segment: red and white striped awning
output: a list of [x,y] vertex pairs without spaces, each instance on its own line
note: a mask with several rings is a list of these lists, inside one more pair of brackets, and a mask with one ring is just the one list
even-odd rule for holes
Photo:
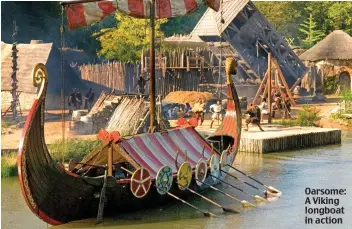
[[[108,1],[102,1],[82,3],[76,3],[71,5],[67,5],[66,8],[69,29],[74,29],[91,24],[92,23],[101,20],[108,15],[118,10],[133,17],[140,18],[150,18],[150,0],[110,0]],[[168,18],[186,15],[194,11],[203,0],[155,0],[155,12],[156,18]],[[218,11],[220,7],[220,0],[207,0],[207,5],[216,11]]]
[[187,127],[189,128],[173,129],[163,133],[159,132],[151,134],[136,135],[128,139],[122,139],[119,144],[140,166],[148,169],[152,177],[155,178],[158,171],[162,166],[169,165],[174,173],[177,172],[175,163],[177,152],[179,152],[178,163],[181,164],[185,161],[185,155],[187,154],[188,161],[194,169],[199,159],[202,157],[204,147],[204,155],[205,159],[209,159],[212,154],[212,150],[208,143],[191,127]]

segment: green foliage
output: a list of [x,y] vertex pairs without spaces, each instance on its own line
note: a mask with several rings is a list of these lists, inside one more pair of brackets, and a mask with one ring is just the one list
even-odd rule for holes
[[350,89],[346,89],[346,87],[342,92],[342,101],[348,102],[352,102],[352,93]]
[[324,80],[324,86],[323,93],[326,95],[330,94],[334,94],[335,93],[337,89],[338,83],[337,77],[325,77]]
[[[135,63],[139,61],[141,56],[142,50],[149,48],[150,39],[149,20],[145,19],[138,19],[125,15],[121,13],[116,13],[115,17],[118,25],[114,28],[103,29],[99,32],[94,34],[101,43],[102,48],[98,53],[98,55],[103,57],[106,59],[113,59],[118,60],[124,62],[131,62]],[[157,20],[155,24],[155,37],[160,40],[164,39],[164,34],[160,29],[160,25],[166,22],[166,18],[161,20]]]
[[17,174],[17,152],[12,152],[8,154],[3,154],[1,158],[1,177],[5,177],[16,176]]
[[300,27],[299,25],[303,23],[306,18],[310,19],[310,13],[316,24],[315,31],[321,31],[325,36],[336,29],[340,29],[352,35],[352,13],[352,2],[340,2],[324,1],[326,2],[319,1],[305,2],[299,1],[287,2],[267,1],[265,2],[256,2],[254,3],[269,21],[278,31],[283,36],[287,38],[294,38],[296,45],[303,45],[305,43],[301,41],[307,38],[307,35],[299,31]]
[[301,46],[304,48],[310,48],[313,46],[324,37],[325,37],[325,34],[317,28],[317,24],[313,19],[312,13],[310,13],[308,19],[305,21],[300,25],[302,27],[298,30],[300,31],[305,35],[305,39],[303,41],[302,39]]
[[78,160],[82,160],[84,156],[85,156],[89,153],[94,149],[100,145],[100,141],[96,140],[92,140],[72,139],[68,139],[66,142],[64,155],[62,155],[62,148],[64,145],[61,140],[57,141],[54,143],[48,146],[50,152],[54,159],[58,161],[62,161],[62,157],[64,156],[65,161],[69,161],[70,159],[75,158]]
[[318,113],[319,115],[320,110],[313,106],[304,105],[303,107],[303,111],[299,111],[298,114],[296,122],[297,125],[302,126],[312,126],[316,125],[314,123],[319,120]]

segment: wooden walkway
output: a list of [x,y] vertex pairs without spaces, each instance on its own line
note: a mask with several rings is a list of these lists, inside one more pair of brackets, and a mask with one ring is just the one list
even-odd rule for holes
[[[248,131],[244,131],[242,128],[242,133],[240,145],[240,151],[256,153],[260,153],[279,152],[288,150],[305,148],[333,144],[341,144],[341,130],[337,129],[328,128],[306,127],[284,127],[276,125],[268,126],[263,125],[265,132],[261,132],[256,126],[250,126]],[[196,130],[204,136],[208,136],[214,133],[215,129],[210,129],[208,125],[201,127],[197,127]]]

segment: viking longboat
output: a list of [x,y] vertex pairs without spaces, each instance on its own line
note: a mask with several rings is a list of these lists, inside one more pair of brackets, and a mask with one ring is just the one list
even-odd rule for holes
[[[46,146],[44,135],[44,114],[45,100],[48,83],[47,71],[45,65],[38,63],[33,71],[34,85],[40,88],[38,96],[34,102],[26,120],[20,143],[18,157],[18,172],[21,189],[26,202],[32,212],[47,223],[55,225],[86,218],[97,217],[102,187],[105,186],[105,199],[104,216],[111,216],[119,212],[140,209],[164,203],[171,198],[167,195],[160,195],[160,191],[154,185],[159,171],[163,166],[168,165],[174,178],[185,161],[192,167],[192,180],[189,187],[196,190],[204,189],[208,186],[200,185],[194,178],[194,172],[200,159],[206,160],[206,171],[212,165],[218,163],[222,151],[226,152],[228,164],[232,164],[237,152],[241,131],[241,125],[239,103],[236,90],[228,73],[227,76],[227,87],[228,97],[227,110],[222,124],[213,135],[206,140],[190,125],[182,126],[153,133],[148,133],[127,137],[120,137],[118,132],[108,133],[102,130],[97,136],[102,140],[103,144],[86,156],[82,162],[73,166],[68,170],[52,158]],[[170,192],[178,196],[186,195],[189,191],[182,191],[180,185],[173,183]],[[207,175],[202,180],[212,185],[217,184],[217,180]],[[227,72],[234,61],[228,60]],[[219,173],[215,175],[221,178],[225,177]],[[109,176],[104,171],[108,170]],[[133,173],[132,179],[129,173]]]

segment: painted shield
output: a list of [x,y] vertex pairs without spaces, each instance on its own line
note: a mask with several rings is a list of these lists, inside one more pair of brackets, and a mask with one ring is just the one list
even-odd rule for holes
[[170,166],[164,166],[160,168],[157,174],[155,184],[156,184],[157,192],[162,195],[166,194],[170,189],[172,185],[173,181],[172,170]]
[[[222,170],[226,171],[227,167],[228,169],[227,162],[228,154],[226,150],[224,150],[221,155],[220,160],[220,170]],[[227,174],[221,171],[220,172],[220,177],[221,179],[225,178]]]
[[144,197],[148,192],[150,188],[151,184],[151,178],[150,174],[148,170],[144,168],[138,168],[133,174],[131,178],[131,183],[130,188],[132,193],[135,197],[140,198]]
[[215,177],[219,178],[220,174],[220,170],[219,157],[217,154],[213,154],[210,160],[210,171],[212,176],[215,176],[211,178],[215,181],[217,181],[217,179]]
[[196,166],[195,173],[196,182],[198,186],[201,186],[203,181],[205,181],[207,173],[207,161],[206,163],[205,159],[201,158],[198,162]]
[[191,166],[188,162],[184,162],[179,168],[177,175],[177,180],[178,186],[180,190],[184,190],[189,187],[190,183],[191,183],[192,175],[192,170]]

